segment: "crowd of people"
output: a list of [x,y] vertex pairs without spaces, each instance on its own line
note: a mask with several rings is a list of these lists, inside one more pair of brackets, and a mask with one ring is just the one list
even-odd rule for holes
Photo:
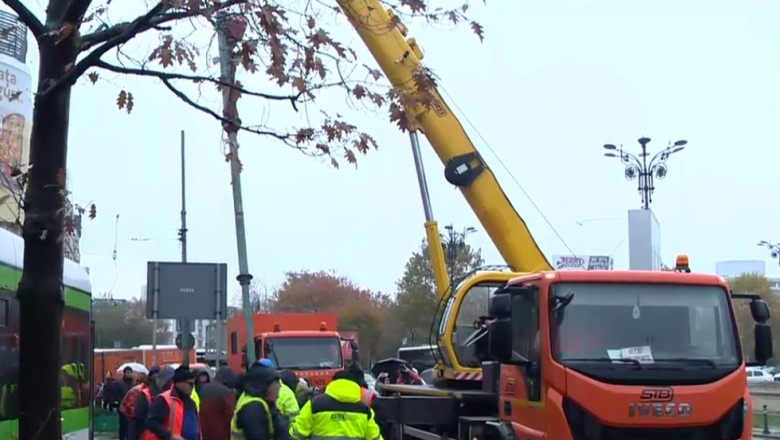
[[[271,359],[261,359],[253,364],[245,373],[238,375],[228,367],[222,367],[212,381],[209,372],[204,370],[193,371],[184,365],[175,369],[152,367],[141,383],[128,388],[132,381],[132,370],[126,371],[117,390],[109,389],[109,394],[126,391],[118,404],[119,422],[119,440],[332,440],[348,438],[356,440],[382,440],[371,406],[374,395],[364,380],[363,371],[359,364],[353,362],[347,370],[336,373],[322,394],[312,396],[307,386],[291,371],[277,371]],[[115,394],[111,394],[109,406],[116,406]]]

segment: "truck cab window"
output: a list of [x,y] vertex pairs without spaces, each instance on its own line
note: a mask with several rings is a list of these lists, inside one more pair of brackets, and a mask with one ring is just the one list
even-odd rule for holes
[[[471,337],[478,329],[475,325],[479,318],[488,314],[489,301],[490,297],[501,285],[496,283],[483,283],[471,287],[462,300],[457,315],[456,323],[452,337],[456,355],[460,364],[465,367],[477,368],[481,367],[481,361],[479,358],[477,349],[481,343],[487,343],[486,337],[485,337],[468,346],[465,345]],[[449,304],[454,304],[454,301]],[[446,315],[450,314],[445,312]]]

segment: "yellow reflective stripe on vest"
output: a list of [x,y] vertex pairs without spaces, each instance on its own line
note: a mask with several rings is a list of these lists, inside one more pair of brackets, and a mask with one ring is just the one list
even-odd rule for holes
[[271,438],[273,438],[275,434],[275,429],[273,421],[273,417],[269,406],[265,400],[259,397],[246,394],[247,393],[242,393],[237,402],[231,422],[231,440],[242,440],[245,438],[243,430],[238,427],[238,415],[243,408],[243,407],[252,402],[259,402],[263,407],[267,415],[268,419],[269,433]]
[[199,413],[200,407],[200,401],[199,396],[195,387],[193,385],[193,389],[191,395],[192,400],[195,402],[196,406],[196,409]]

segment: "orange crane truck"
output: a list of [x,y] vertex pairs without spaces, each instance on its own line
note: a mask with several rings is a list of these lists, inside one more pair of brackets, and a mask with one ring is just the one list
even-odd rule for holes
[[[426,213],[426,226],[441,304],[432,323],[437,378],[432,386],[380,384],[383,395],[373,404],[386,436],[419,438],[424,440],[457,439],[519,440],[534,439],[566,440],[627,439],[750,439],[752,434],[752,400],[747,388],[746,363],[732,300],[747,299],[755,322],[753,357],[759,365],[773,356],[768,305],[757,296],[733,294],[722,277],[685,272],[615,271],[577,271],[555,272],[456,117],[436,90],[425,90],[435,97],[426,108],[410,108],[417,125],[410,134]],[[424,134],[444,165],[445,179],[459,188],[510,269],[477,271],[447,285],[444,265],[419,158],[418,131]],[[395,14],[377,0],[336,0],[394,88],[415,93],[424,54]]]

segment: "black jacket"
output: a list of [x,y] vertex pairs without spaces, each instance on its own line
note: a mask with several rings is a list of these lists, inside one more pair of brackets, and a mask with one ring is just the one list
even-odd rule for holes
[[[286,420],[278,411],[275,405],[269,404],[270,409],[274,426],[274,436],[272,437],[269,430],[268,417],[262,404],[258,402],[251,402],[243,407],[237,415],[237,426],[244,431],[245,440],[290,440],[289,432],[289,426]],[[243,389],[245,393],[255,396],[262,396],[267,384],[261,389],[253,384],[245,383]]]
[[146,422],[150,405],[145,395],[142,393],[137,396],[135,404],[134,403],[133,413],[128,425],[127,440],[139,440],[146,427]]
[[[146,421],[146,427],[150,432],[163,439],[169,439],[172,432],[165,427],[168,421],[170,414],[170,409],[163,397],[158,395],[153,400],[148,410],[148,415]],[[183,396],[174,386],[172,394],[181,399],[184,405],[184,411],[198,411],[195,402],[188,396]]]

